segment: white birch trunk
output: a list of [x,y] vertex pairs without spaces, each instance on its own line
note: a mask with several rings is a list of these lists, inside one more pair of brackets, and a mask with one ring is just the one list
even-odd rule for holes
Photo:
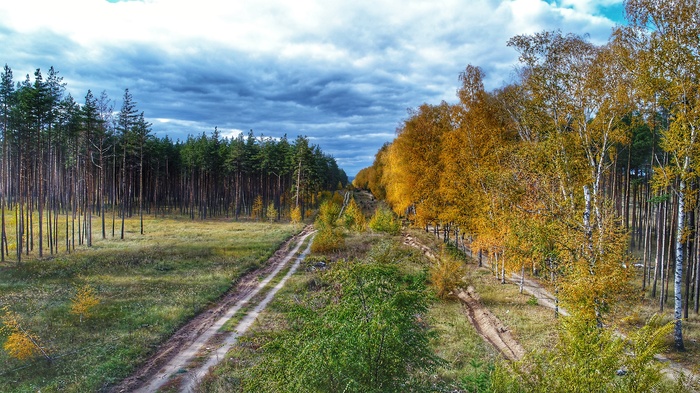
[[[678,215],[676,237],[675,264],[674,275],[674,316],[675,320],[674,339],[675,348],[682,351],[684,348],[682,332],[682,313],[683,309],[682,294],[683,260],[684,260],[684,244],[683,240],[685,227],[685,191],[686,185],[685,181],[682,177],[679,184],[678,207]],[[686,163],[690,159],[686,157]]]

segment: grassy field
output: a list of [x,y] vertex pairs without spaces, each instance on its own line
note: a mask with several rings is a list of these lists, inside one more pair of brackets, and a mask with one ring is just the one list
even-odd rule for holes
[[[346,247],[345,251],[328,254],[313,254],[308,257],[302,269],[292,277],[263,314],[258,319],[253,327],[229,353],[226,360],[216,367],[203,382],[198,391],[202,392],[217,393],[241,391],[241,379],[248,378],[248,371],[252,364],[256,363],[259,355],[258,349],[259,343],[266,341],[280,329],[285,327],[285,315],[290,299],[303,298],[305,292],[317,290],[319,285],[329,285],[318,278],[318,272],[312,267],[316,263],[323,260],[331,270],[336,261],[366,258],[374,246],[390,239],[395,242],[399,242],[400,238],[374,233],[349,233],[346,239]],[[442,301],[435,298],[430,307],[426,320],[436,333],[431,345],[436,354],[445,361],[445,365],[439,368],[436,377],[447,385],[455,387],[467,388],[478,383],[479,378],[484,378],[498,355],[495,350],[482,340],[468,320],[460,302],[454,299]],[[429,262],[418,250],[408,247],[405,249],[414,256],[402,259],[402,269],[407,275],[426,270]],[[529,309],[518,310],[510,302],[504,306],[512,309],[508,314],[525,319]],[[540,338],[549,331],[540,327],[540,332],[533,335]],[[527,299],[524,295],[518,295],[523,297],[522,303],[526,303]],[[497,302],[494,294],[489,301]]]
[[[34,335],[50,355],[50,361],[39,354],[27,361],[10,358],[5,351],[0,351],[0,390],[16,392],[82,392],[103,390],[127,375],[167,337],[187,320],[223,294],[241,274],[264,263],[277,247],[301,227],[287,224],[239,223],[224,220],[192,221],[188,219],[151,219],[146,222],[146,235],[138,235],[138,220],[129,221],[125,239],[94,240],[93,248],[83,248],[69,255],[65,254],[41,260],[29,258],[19,266],[13,261],[0,265],[0,305],[17,315],[21,328]],[[71,313],[72,300],[78,289],[87,285],[94,288],[99,303],[82,323],[79,316]]]

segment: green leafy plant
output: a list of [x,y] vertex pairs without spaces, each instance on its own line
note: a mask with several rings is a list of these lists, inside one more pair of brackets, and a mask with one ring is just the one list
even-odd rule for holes
[[430,386],[430,375],[442,362],[430,349],[431,328],[422,319],[427,311],[428,297],[422,280],[411,280],[400,271],[396,263],[383,264],[368,260],[339,263],[331,270],[321,273],[328,284],[324,290],[308,294],[309,298],[294,303],[287,317],[288,330],[277,333],[261,347],[262,359],[253,366],[244,382],[244,391],[272,392],[283,391],[306,392],[387,392],[426,391]]
[[401,225],[399,221],[395,218],[394,214],[388,209],[383,207],[379,207],[375,212],[373,216],[370,221],[369,226],[373,231],[379,232],[383,232],[395,235],[399,234],[401,229]]

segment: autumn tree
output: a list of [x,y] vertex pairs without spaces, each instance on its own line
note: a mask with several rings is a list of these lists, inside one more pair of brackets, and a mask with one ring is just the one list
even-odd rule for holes
[[536,131],[539,146],[551,154],[551,165],[561,197],[560,205],[570,210],[566,217],[579,217],[568,224],[564,217],[563,228],[579,228],[566,237],[571,243],[565,249],[563,262],[570,265],[567,278],[574,289],[581,273],[587,275],[587,307],[601,325],[602,315],[618,289],[615,283],[625,281],[608,281],[611,275],[625,277],[622,266],[625,260],[625,250],[614,254],[604,251],[605,246],[624,235],[615,229],[616,224],[605,210],[605,199],[601,185],[603,178],[612,165],[609,154],[616,143],[623,141],[626,135],[621,119],[629,111],[625,97],[628,93],[625,75],[616,64],[609,50],[595,46],[575,35],[564,35],[559,32],[545,32],[532,35],[515,36],[508,43],[519,51],[521,61],[525,67],[523,85],[541,114],[546,116],[549,125]]
[[440,195],[437,190],[442,172],[439,159],[442,136],[452,128],[451,109],[448,103],[444,102],[439,105],[432,105],[424,104],[417,109],[409,111],[409,117],[397,132],[397,138],[388,148],[386,159],[387,163],[381,178],[386,187],[387,200],[397,214],[404,215],[411,212],[420,223],[436,221],[442,205],[439,200]]
[[700,68],[700,7],[696,1],[686,0],[667,2],[656,0],[631,0],[626,3],[627,16],[633,29],[634,44],[638,45],[640,56],[640,83],[652,87],[658,96],[659,104],[670,113],[669,126],[662,134],[661,146],[669,155],[669,164],[658,171],[659,181],[672,187],[677,200],[676,224],[674,284],[675,348],[684,350],[682,331],[682,300],[683,268],[685,260],[685,239],[688,235],[687,210],[693,191],[689,186],[697,177],[698,163],[695,158],[699,154],[698,131],[700,124],[700,101],[698,97],[699,84],[697,78]]

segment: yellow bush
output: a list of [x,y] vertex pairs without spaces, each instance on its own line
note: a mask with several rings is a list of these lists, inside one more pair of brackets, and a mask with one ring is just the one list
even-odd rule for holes
[[81,324],[84,318],[88,318],[91,316],[93,308],[99,304],[99,300],[96,293],[95,289],[87,284],[79,289],[72,301],[71,314],[78,315]]
[[314,238],[311,249],[314,252],[331,252],[344,248],[345,244],[342,232],[337,229],[337,218],[340,211],[340,207],[337,203],[327,200],[321,204],[318,214],[315,221],[315,227],[318,231]]
[[9,356],[21,360],[25,360],[30,358],[39,352],[27,334],[18,331],[12,332],[2,347],[7,352]]
[[274,202],[273,204],[272,202],[268,205],[266,214],[268,221],[272,222],[277,220],[278,211],[275,207]]
[[446,255],[444,255],[430,267],[430,281],[435,290],[438,297],[442,299],[446,298],[463,284],[465,279],[466,271],[463,263],[453,258]]
[[311,247],[311,252],[330,252],[340,250],[345,247],[345,242],[342,233],[335,228],[325,227],[317,232],[313,240]]
[[297,207],[293,208],[290,215],[291,222],[297,224],[302,222],[302,216],[301,209],[298,205]]
[[396,235],[400,234],[401,228],[401,224],[395,217],[393,213],[389,210],[385,208],[378,208],[370,221],[369,226],[373,231],[380,232],[385,232],[391,234]]
[[3,309],[4,313],[2,317],[2,326],[0,330],[8,334],[8,338],[3,345],[3,349],[7,352],[9,356],[21,360],[29,359],[37,354],[41,353],[48,358],[46,351],[40,345],[39,338],[21,325],[19,315],[10,311],[6,305]]
[[263,203],[262,196],[258,195],[254,200],[252,208],[252,218],[262,220],[263,216]]
[[343,214],[343,219],[345,227],[358,232],[362,232],[366,230],[367,226],[366,219],[362,211],[355,201],[355,199],[351,198]]

